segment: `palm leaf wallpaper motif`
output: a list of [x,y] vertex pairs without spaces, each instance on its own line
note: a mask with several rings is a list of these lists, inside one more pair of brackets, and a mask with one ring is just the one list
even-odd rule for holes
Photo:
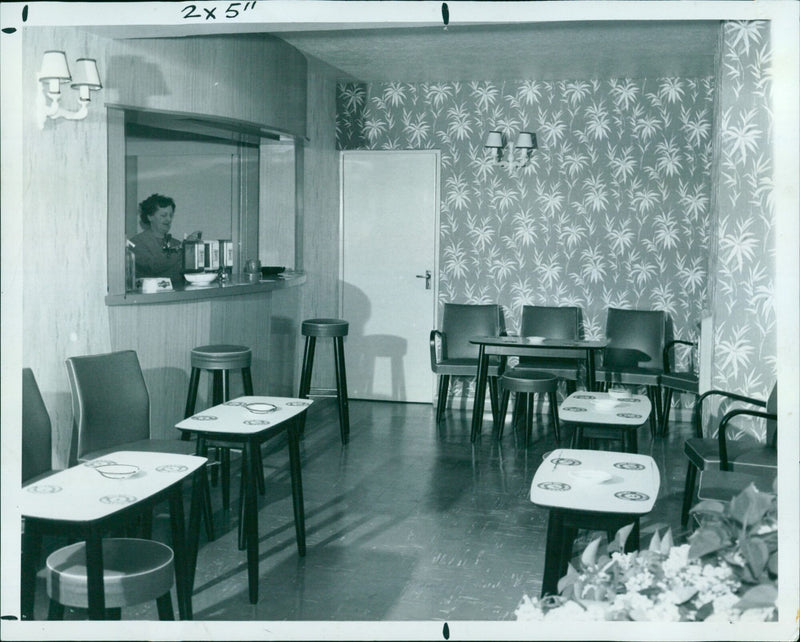
[[[716,265],[713,271],[714,364],[711,385],[766,399],[777,376],[776,318],[774,306],[775,240],[773,200],[771,94],[772,81],[769,24],[765,22],[726,22],[723,27],[719,74],[719,121],[714,142],[719,146],[716,185],[717,216],[713,250]],[[748,431],[763,439],[765,430],[763,422],[738,427],[740,432]]]
[[[505,307],[507,328],[517,331],[523,304],[574,305],[582,307],[585,334],[588,338],[603,337],[607,307],[662,309],[670,315],[676,337],[696,339],[702,310],[708,307],[708,259],[711,240],[711,180],[715,82],[714,77],[541,81],[339,84],[337,99],[337,145],[339,149],[441,149],[441,201],[439,302],[498,302]],[[750,277],[759,294],[749,299],[748,306],[769,307],[771,271],[762,264],[770,240],[764,236],[772,218],[766,210],[753,220],[732,212],[720,221],[719,253],[731,275],[717,292],[732,304]],[[738,202],[767,201],[771,193],[766,176],[744,176],[736,163],[758,163],[767,177],[771,176],[759,133],[765,126],[759,108],[740,109],[732,104],[728,117],[731,172],[740,194]],[[528,166],[513,175],[494,164],[483,143],[489,129],[501,130],[509,141],[521,130],[536,132],[539,145]],[[739,76],[752,75],[754,62],[768,59],[751,33],[736,40],[738,49],[749,46],[749,58],[736,61]],[[744,327],[746,342],[762,338],[742,310],[719,317],[734,325],[720,335],[732,338]],[[737,362],[737,377],[748,376],[741,357]],[[746,79],[741,79],[743,93],[755,92]]]

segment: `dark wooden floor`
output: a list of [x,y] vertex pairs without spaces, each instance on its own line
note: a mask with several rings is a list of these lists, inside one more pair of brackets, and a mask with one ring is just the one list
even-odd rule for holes
[[[246,555],[236,547],[236,511],[222,512],[219,488],[212,488],[218,537],[212,543],[201,537],[193,604],[196,620],[306,621],[333,620],[400,621],[511,620],[523,594],[539,595],[542,578],[547,512],[528,501],[530,481],[544,454],[557,447],[545,415],[541,415],[528,446],[508,425],[501,443],[492,436],[487,416],[481,441],[472,446],[468,411],[449,409],[440,425],[435,425],[431,405],[354,401],[350,402],[351,436],[347,447],[340,444],[335,405],[329,400],[320,400],[311,407],[301,447],[308,547],[305,558],[298,557],[295,543],[288,464],[284,436],[264,445],[267,491],[260,500],[260,601],[252,606],[247,599]],[[654,511],[642,520],[642,544],[647,544],[654,529],[672,528],[675,539],[681,538],[679,515],[686,465],[681,446],[691,427],[685,423],[671,423],[670,435],[652,440],[647,426],[639,431],[639,452],[653,456],[661,471],[661,490]],[[123,611],[123,619],[156,619],[155,606],[149,604]],[[45,617],[46,607],[42,585],[37,596],[37,617]],[[157,516],[156,532],[168,533],[166,516]],[[577,544],[588,541],[585,533]]]

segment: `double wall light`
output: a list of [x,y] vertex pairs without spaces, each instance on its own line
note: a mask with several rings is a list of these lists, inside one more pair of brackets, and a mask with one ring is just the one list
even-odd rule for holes
[[[88,58],[80,58],[76,60],[74,78],[70,73],[65,52],[54,50],[48,50],[44,54],[40,71],[37,75],[38,87],[36,116],[39,128],[43,129],[45,122],[49,119],[63,118],[71,120],[77,120],[84,119],[88,113],[88,105],[91,99],[90,92],[100,90],[102,87],[95,60]],[[69,111],[60,106],[61,94],[61,84],[71,83],[71,88],[78,89],[80,108],[75,111]]]
[[[528,132],[519,132],[515,143],[510,142],[506,145],[503,134],[499,131],[493,130],[488,133],[484,147],[493,151],[495,164],[505,167],[510,174],[527,166],[532,155],[532,151],[537,148],[536,134]],[[507,146],[508,152],[504,160],[504,153]]]

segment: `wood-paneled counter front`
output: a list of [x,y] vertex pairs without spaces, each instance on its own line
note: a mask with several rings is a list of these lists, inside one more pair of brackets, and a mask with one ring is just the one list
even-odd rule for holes
[[[306,281],[303,273],[290,273],[284,278],[249,284],[237,284],[152,294],[131,293],[124,302],[107,301],[112,350],[132,349],[137,351],[150,396],[151,410],[151,434],[153,438],[176,438],[180,435],[174,427],[183,417],[191,368],[190,351],[197,346],[216,344],[243,344],[252,350],[252,373],[254,393],[261,396],[294,396],[298,391],[300,364],[299,358],[302,288],[296,287]],[[198,410],[211,405],[210,375],[202,374],[197,403]],[[232,397],[244,394],[240,374],[235,372],[230,377]]]

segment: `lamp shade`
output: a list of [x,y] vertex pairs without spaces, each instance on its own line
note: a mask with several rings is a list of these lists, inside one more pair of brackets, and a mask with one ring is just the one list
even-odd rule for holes
[[71,80],[65,52],[56,50],[49,50],[44,52],[41,69],[39,75],[39,81],[54,81],[67,82]]
[[99,75],[97,68],[95,59],[83,58],[79,58],[76,62],[74,78],[71,85],[73,88],[85,86],[97,90],[102,88]]
[[520,132],[517,139],[516,144],[516,148],[529,149],[536,149],[536,141],[535,134],[528,132]]
[[492,148],[503,148],[503,138],[501,132],[497,131],[490,131],[487,136],[485,144],[485,147]]

